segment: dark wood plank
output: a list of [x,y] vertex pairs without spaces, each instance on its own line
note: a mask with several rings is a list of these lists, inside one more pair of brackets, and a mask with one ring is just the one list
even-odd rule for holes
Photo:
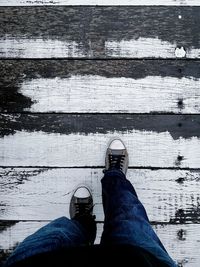
[[[1,195],[0,202],[0,220],[48,220],[65,215],[69,217],[69,205],[72,193],[75,188],[84,181],[91,189],[94,199],[94,211],[97,221],[103,221],[104,217],[102,208],[101,189],[101,185],[100,181],[103,175],[102,169],[76,169],[58,168],[54,169],[42,168],[0,168],[0,191]],[[150,221],[155,223],[159,222],[164,223],[170,222],[175,224],[180,223],[200,223],[200,193],[195,189],[199,187],[200,177],[200,171],[172,170],[167,170],[129,169],[127,177],[136,189],[139,198],[146,208]]]
[[[200,259],[199,246],[200,232],[200,228],[199,224],[175,225],[161,225],[153,225],[153,227],[171,256],[178,264],[178,266],[183,267],[198,267]],[[10,254],[13,248],[26,237],[47,223],[48,222],[15,222],[14,226],[12,221],[10,222],[1,222],[0,233],[1,245],[0,252],[0,256],[4,254],[4,258],[6,258],[6,254]],[[96,243],[100,243],[100,238],[102,231],[102,224],[98,224],[98,227]]]
[[36,112],[78,112],[82,113],[86,112],[93,113],[100,112],[144,113],[192,113],[200,114],[200,108],[199,103],[200,95],[199,91],[200,77],[200,66],[199,61],[168,61],[161,60],[157,61],[153,60],[146,61],[106,60],[88,60],[84,61],[78,60],[37,60],[1,60],[0,63],[0,111],[5,112],[21,112],[25,111]]
[[178,57],[195,58],[199,58],[200,54],[199,50],[200,36],[199,30],[200,18],[199,13],[200,7],[166,7],[162,6],[158,7],[149,6],[93,7],[63,7],[56,6],[52,7],[10,7],[2,7],[0,13],[0,23],[2,26],[0,30],[0,57],[35,58],[70,57],[92,58],[96,57],[101,58],[119,57],[136,58],[174,58]]
[[39,132],[41,131],[49,134],[57,133],[61,135],[66,135],[78,133],[83,135],[96,134],[105,134],[116,131],[123,134],[124,133],[134,131],[139,131],[161,133],[169,132],[172,138],[175,140],[182,138],[187,139],[194,137],[200,138],[200,115],[190,115],[142,114],[27,114],[23,113],[9,114],[0,113],[0,136],[12,135],[20,131],[31,132]]
[[116,136],[120,136],[124,141],[129,151],[130,159],[130,167],[160,167],[197,168],[200,166],[199,133],[199,115],[135,115],[103,114],[83,115],[51,114],[1,114],[0,121],[1,136],[5,138],[0,138],[0,150],[1,166],[57,166],[61,167],[88,166],[104,166],[104,155],[110,138]]

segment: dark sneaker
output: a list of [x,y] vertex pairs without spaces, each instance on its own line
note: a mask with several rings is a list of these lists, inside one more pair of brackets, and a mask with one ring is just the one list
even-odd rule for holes
[[69,209],[71,219],[79,219],[80,217],[87,216],[87,215],[92,216],[93,210],[93,200],[92,195],[89,188],[86,186],[80,186],[74,191],[70,204],[70,211]]
[[120,170],[125,174],[126,174],[128,167],[129,160],[128,157],[128,153],[126,148],[124,144],[121,139],[117,138],[114,138],[110,143],[107,149],[105,161],[105,170],[111,170],[116,169]]

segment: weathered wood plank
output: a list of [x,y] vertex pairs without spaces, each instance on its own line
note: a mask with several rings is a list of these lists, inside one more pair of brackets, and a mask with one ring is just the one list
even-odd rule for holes
[[[153,226],[158,235],[166,248],[171,257],[178,263],[180,267],[198,267],[200,259],[200,251],[199,247],[200,235],[199,237],[200,229],[200,225],[196,224],[188,224],[186,225],[155,225]],[[31,234],[35,231],[47,223],[45,222],[17,222],[9,227],[9,222],[2,223],[1,224],[0,238],[1,240],[0,253],[5,252],[9,253],[16,244],[22,241],[26,236]],[[100,238],[102,231],[102,224],[98,224],[98,227],[96,243],[100,243]]]
[[107,0],[75,0],[77,1],[69,0],[1,0],[0,5],[1,6],[31,6],[50,5],[54,6],[65,5],[74,5],[72,6],[81,5],[98,5],[109,6],[111,5],[116,6],[114,5],[121,6],[125,5],[136,6],[141,5],[166,6],[198,6],[200,5],[198,0],[175,0],[177,1],[171,0],[139,0],[125,0],[121,1],[117,0],[112,0],[108,2]]
[[7,60],[9,61],[0,60],[0,94],[1,98],[0,107],[0,111],[5,112],[21,112],[25,111],[34,112],[91,112],[146,113],[150,112],[191,113],[200,113],[200,92],[199,88],[200,80],[200,66],[199,61],[195,62],[191,61],[158,61],[152,60],[148,61],[104,60],[88,60],[84,61],[78,60],[66,60],[62,61],[58,60]]
[[[20,88],[19,93],[27,99],[29,99],[32,104],[30,108],[24,110],[34,112],[63,112],[92,113],[99,112],[108,113],[112,112],[123,113],[146,113],[158,111],[159,112],[168,112],[181,113],[200,113],[200,79],[182,78],[183,79],[168,77],[164,78],[159,76],[150,76],[143,79],[119,78],[107,78],[99,76],[73,76],[66,79],[34,79],[30,81],[24,81]],[[179,104],[180,99],[182,101],[181,108]]]
[[182,267],[190,266],[193,267],[197,267],[199,266],[200,258],[199,259],[200,251],[199,244],[200,238],[199,233],[200,235],[200,225],[198,224],[196,225],[192,224],[190,225],[183,225],[179,226],[169,225],[163,225],[165,226],[160,225],[154,226],[157,233],[164,245],[167,249],[171,257],[176,260],[179,266]]
[[0,57],[5,58],[59,58],[68,57],[72,58],[76,57],[85,58],[110,58],[114,57],[131,58],[200,58],[200,35],[199,30],[200,18],[199,13],[200,7],[158,7],[149,6],[121,7],[94,7],[90,6],[72,7],[58,7],[32,7],[31,9],[27,7],[2,7],[0,13],[0,23],[2,26],[0,30]]
[[130,157],[130,167],[161,167],[198,168],[200,165],[199,116],[189,115],[156,115],[121,115],[115,114],[109,115],[87,115],[27,114],[22,115],[18,114],[2,114],[0,118],[0,135],[5,138],[0,138],[0,152],[1,166],[56,166],[60,167],[89,166],[104,166],[104,155],[110,138],[116,136],[120,136],[124,141],[129,151]]
[[34,132],[57,133],[61,135],[67,135],[77,133],[85,135],[98,133],[103,134],[112,133],[110,132],[116,131],[122,134],[133,130],[140,131],[162,133],[168,132],[175,141],[181,138],[185,139],[189,139],[192,137],[200,138],[200,130],[199,132],[200,119],[199,115],[191,115],[143,114],[34,114],[16,113],[14,114],[0,113],[0,135],[1,137],[21,131],[30,132]]
[[[94,198],[94,212],[98,221],[103,221],[104,217],[102,208],[101,187],[102,169],[72,169],[58,168],[54,169],[42,168],[13,168],[0,168],[0,220],[48,220],[65,215],[69,217],[69,205],[72,193],[75,187],[83,182],[91,188]],[[153,170],[129,169],[127,177],[135,187],[139,198],[146,208],[149,218],[153,222],[159,222],[182,223],[200,222],[200,201],[200,193],[195,189],[199,187],[200,179],[200,171],[170,170]]]

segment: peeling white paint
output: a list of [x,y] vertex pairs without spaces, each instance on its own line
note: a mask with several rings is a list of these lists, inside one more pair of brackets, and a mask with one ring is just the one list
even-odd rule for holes
[[0,40],[0,57],[27,58],[47,58],[78,57],[84,57],[85,55],[81,47],[81,44],[79,44],[74,41],[67,41],[53,40],[49,39],[47,40],[40,38],[32,39],[20,37],[21,38],[6,36]]
[[[73,190],[80,184],[85,184],[91,188],[94,201],[94,211],[97,221],[104,221],[102,205],[101,188],[102,169],[69,169],[63,168],[46,170],[36,175],[30,176],[19,184],[19,176],[16,174],[22,171],[24,176],[27,170],[34,171],[34,168],[28,169],[18,168],[9,170],[8,174],[4,175],[5,170],[0,168],[0,173],[2,189],[0,196],[0,203],[3,203],[4,212],[0,214],[0,220],[50,220],[64,215],[69,217],[69,205]],[[181,170],[149,170],[129,169],[127,173],[127,179],[132,183],[136,190],[139,198],[146,208],[150,221],[163,222],[168,222],[172,219],[176,219],[176,213],[178,209],[183,209],[184,211],[197,209],[199,202],[199,194],[196,189],[199,183],[200,173]],[[175,181],[180,177],[186,178],[182,185]],[[192,222],[192,218],[187,216],[187,223]]]
[[[94,52],[98,55],[98,51],[85,51],[83,43],[78,43],[74,41],[68,41],[48,39],[48,40],[40,38],[27,38],[24,36],[15,36],[5,35],[5,37],[0,39],[0,56],[4,58],[59,58],[78,57],[82,58],[86,57],[91,58]],[[180,52],[180,50],[175,43],[171,43],[166,41],[163,41],[157,38],[147,38],[141,37],[137,39],[116,41],[110,40],[105,41],[105,57],[140,58],[174,58],[179,57],[194,58],[200,58],[200,48],[186,47],[184,49],[186,54],[182,55],[184,53],[177,53],[177,51]]]
[[34,6],[41,5],[76,5],[102,5],[106,6],[111,5],[120,5],[118,6],[128,5],[132,6],[139,5],[149,5],[158,6],[162,5],[167,6],[182,6],[180,5],[189,6],[199,6],[200,4],[198,0],[122,0],[124,1],[118,0],[109,0],[111,1],[103,0],[53,0],[1,0],[0,5],[1,6],[27,6],[36,5]]
[[[200,164],[200,139],[193,137],[189,139],[180,138],[176,140],[173,139],[169,132],[163,132],[159,133],[150,131],[142,131],[134,130],[132,131],[116,131],[103,134],[98,133],[85,135],[77,133],[66,135],[52,133],[50,134],[42,132],[17,132],[13,135],[6,136],[0,139],[0,156],[1,166],[57,166],[62,167],[85,166],[104,166],[104,160],[106,148],[111,137],[120,136],[124,141],[129,151],[130,159],[130,166],[136,167],[141,166],[145,167],[149,166],[154,167],[173,167],[177,166],[182,167],[199,168]],[[179,154],[185,158],[181,162],[177,162],[177,157]]]
[[[158,112],[191,113],[200,113],[200,80],[191,77],[185,78],[150,76],[141,79],[125,78],[124,77],[110,78],[94,75],[86,75],[84,76],[79,75],[68,78],[52,78],[46,79],[42,78],[29,80],[25,80],[20,86],[20,93],[25,96],[30,98],[34,102],[31,107],[26,109],[27,111],[38,112],[86,112],[90,113],[95,112],[123,112],[131,113]],[[178,104],[179,99],[183,99],[183,104],[181,108]]]
[[[177,44],[175,43],[171,43],[167,41],[163,41],[157,38],[148,38],[140,37],[136,40],[134,39],[130,40],[112,41],[109,40],[105,42],[105,47],[106,55],[110,57],[123,57],[127,58],[131,57],[136,58],[147,58],[151,57],[160,58],[171,58],[180,57],[180,53],[177,54]],[[191,48],[189,49],[185,48],[186,50],[186,55],[182,56],[183,54],[182,52],[181,57],[187,56],[185,57],[189,58],[199,58],[200,56],[200,49]]]

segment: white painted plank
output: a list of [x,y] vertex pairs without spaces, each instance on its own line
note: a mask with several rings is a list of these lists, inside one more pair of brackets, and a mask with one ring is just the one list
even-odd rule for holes
[[107,148],[109,140],[115,136],[121,137],[124,141],[129,152],[130,160],[130,166],[138,167],[139,166],[145,167],[149,166],[154,167],[183,167],[198,168],[200,165],[200,139],[195,136],[187,139],[181,137],[174,139],[168,131],[159,133],[151,131],[146,131],[134,130],[126,131],[117,131],[107,132],[107,134],[93,133],[84,134],[74,133],[68,135],[53,133],[48,134],[41,131],[37,132],[16,131],[15,135],[10,135],[0,139],[0,158],[1,166],[57,166],[62,167],[85,166],[103,166],[104,162],[105,152]]
[[[19,93],[29,98],[33,104],[30,108],[26,108],[25,111],[38,112],[66,112],[91,113],[95,112],[100,113],[108,113],[112,112],[123,113],[139,113],[162,112],[185,113],[200,113],[200,82],[199,78],[187,77],[180,78],[172,77],[150,76],[140,79],[127,78],[123,77],[111,78],[95,75],[74,75],[68,78],[43,78],[28,80],[25,79],[19,86]],[[181,106],[178,104],[180,99],[183,101]]]
[[164,245],[171,257],[176,260],[177,264],[178,262],[181,267],[198,267],[200,262],[200,248],[199,244],[200,240],[200,225],[198,224],[195,225],[193,224],[189,225],[168,225],[164,226],[160,225],[156,226],[155,229],[157,233]]
[[[91,50],[87,52],[85,51],[83,43],[78,43],[74,41],[70,41],[56,40],[50,39],[46,40],[41,38],[36,38],[34,39],[23,36],[14,36],[6,35],[2,38],[0,38],[0,56],[3,58],[73,58],[92,58],[95,51]],[[102,58],[112,57],[123,58],[189,58],[193,59],[196,58],[200,58],[200,48],[196,48],[192,47],[188,48],[186,47],[182,47],[178,48],[178,44],[165,41],[163,41],[157,37],[153,38],[149,38],[139,37],[138,39],[124,40],[119,41],[107,40],[105,41],[104,48],[105,52]]]
[[1,57],[22,58],[48,58],[79,57],[83,57],[87,56],[81,49],[81,44],[74,41],[70,41],[52,40],[51,39],[45,40],[41,38],[34,39],[22,38],[24,37],[17,38],[13,38],[6,35],[4,38],[0,39],[0,53]]
[[[157,225],[153,227],[170,255],[180,266],[187,267],[199,267],[200,257],[200,251],[199,247],[200,237],[200,226],[197,224],[191,224],[182,226],[176,225]],[[16,244],[20,242],[26,237],[34,232],[38,229],[46,224],[46,222],[19,222],[12,226],[1,232],[0,231],[0,236],[1,242],[0,249],[11,250]],[[97,244],[99,243],[103,225],[98,223],[97,232],[97,237],[95,243]]]
[[[0,245],[0,249],[8,250],[12,250],[12,248],[16,247],[17,244],[21,242],[29,235],[33,233],[48,223],[49,222],[19,222],[11,226],[6,226],[5,229],[0,231],[0,238],[1,242]],[[3,224],[3,222],[0,223]],[[7,223],[4,224],[7,225]]]
[[76,1],[70,0],[1,0],[0,5],[1,6],[29,6],[50,5],[75,5],[73,6],[80,5],[104,5],[102,6],[117,5],[121,6],[125,5],[129,5],[133,6],[142,5],[165,6],[180,6],[184,5],[185,6],[199,6],[200,4],[198,0],[146,0],[122,0],[124,1],[116,0],[110,0],[109,2],[106,0],[74,0]]
[[105,49],[107,57],[114,57],[137,58],[146,58],[150,57],[159,58],[198,58],[200,55],[200,49],[196,48],[189,48],[189,49],[182,47],[178,48],[176,43],[172,43],[165,41],[163,41],[157,38],[147,38],[139,37],[137,40],[133,39],[132,40],[110,41],[105,41]]
[[[0,220],[50,220],[64,215],[69,217],[69,203],[74,189],[80,184],[87,184],[91,189],[94,199],[94,212],[98,221],[103,221],[104,217],[102,207],[101,188],[102,169],[37,169],[32,168],[28,169],[21,168],[9,169],[0,169]],[[198,205],[199,207],[200,192],[195,188],[198,188],[200,179],[200,172],[196,171],[174,170],[153,170],[129,169],[127,175],[127,177],[131,182],[135,188],[139,198],[146,208],[150,221],[165,222],[180,222],[180,215],[177,211],[182,210],[182,222],[196,222],[199,220]]]

